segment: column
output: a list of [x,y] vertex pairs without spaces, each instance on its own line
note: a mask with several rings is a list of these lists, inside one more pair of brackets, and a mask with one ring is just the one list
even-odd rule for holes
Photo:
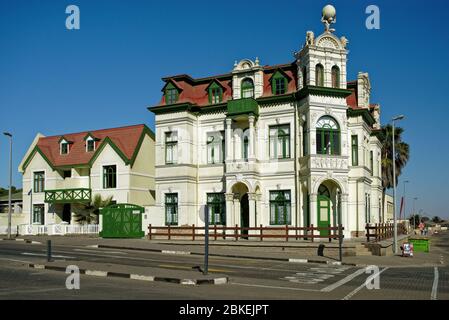
[[255,158],[255,127],[254,129],[255,116],[253,115],[249,115],[248,119],[249,121],[249,152],[248,157],[250,160],[254,160]]
[[348,210],[348,194],[342,194],[341,197],[341,214],[342,224],[344,228],[345,228],[343,232],[344,236],[345,239],[349,239],[351,237]]
[[[310,224],[313,224],[314,227],[317,227],[318,223],[317,201],[317,194],[310,194]],[[314,233],[317,233],[317,231],[314,231]]]
[[255,227],[257,227],[257,223],[260,223],[257,221],[256,214],[256,193],[248,193],[249,205],[249,226],[250,228]]
[[226,121],[226,161],[230,161],[233,159],[232,150],[232,129],[231,127],[232,123],[232,119],[228,118]]
[[226,204],[226,226],[231,226],[231,227],[235,225],[233,213],[234,203],[234,194],[232,193],[227,193],[225,194]]

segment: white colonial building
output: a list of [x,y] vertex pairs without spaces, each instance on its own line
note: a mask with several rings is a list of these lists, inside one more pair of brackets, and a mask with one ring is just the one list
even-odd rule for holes
[[63,223],[72,224],[76,223],[76,216],[83,213],[96,194],[100,194],[103,198],[112,197],[113,203],[128,203],[144,206],[153,206],[155,197],[154,146],[154,134],[146,125],[139,125],[45,137],[41,133],[37,135],[23,159],[18,169],[23,175],[23,210],[20,217],[16,217],[13,225],[23,224],[32,225],[50,225]]
[[345,229],[345,237],[363,236],[366,223],[382,221],[381,148],[377,135],[380,128],[380,107],[370,103],[371,84],[367,73],[359,73],[354,81],[347,81],[347,38],[337,37],[329,27],[336,15],[323,10],[323,21],[326,26],[325,32],[317,37],[309,30],[304,44],[292,63],[272,66],[262,66],[258,58],[253,61],[245,59],[235,64],[233,70],[227,74],[198,79],[183,75],[164,78],[163,97],[159,104],[148,109],[155,114],[156,134],[156,204],[151,222],[160,225],[204,225],[204,215],[209,212],[211,224],[246,227],[271,226],[334,226],[341,222]]

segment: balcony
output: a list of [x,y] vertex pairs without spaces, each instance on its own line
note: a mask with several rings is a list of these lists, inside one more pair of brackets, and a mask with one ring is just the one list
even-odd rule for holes
[[237,116],[253,114],[253,115],[258,116],[259,114],[259,108],[256,100],[252,98],[245,98],[241,99],[233,100],[228,101],[227,106],[227,112],[228,116]]
[[77,203],[91,203],[91,189],[82,188],[78,189],[72,189],[50,190],[45,190],[45,202],[48,203],[54,204]]

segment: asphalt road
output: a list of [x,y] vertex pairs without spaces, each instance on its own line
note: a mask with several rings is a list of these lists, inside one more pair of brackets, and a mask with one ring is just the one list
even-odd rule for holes
[[[23,262],[42,263],[45,259],[45,246],[12,241],[0,241],[0,299],[165,299],[185,299],[202,300],[215,299],[234,300],[257,299],[299,299],[342,300],[413,299],[424,300],[449,298],[448,268],[444,263],[437,267],[398,267],[380,268],[379,289],[368,289],[364,283],[371,274],[363,268],[317,264],[298,264],[275,261],[236,259],[211,257],[210,272],[229,275],[230,283],[225,285],[185,286],[160,282],[145,282],[126,279],[81,276],[81,290],[67,290],[65,286],[66,274],[54,271],[30,269],[23,266]],[[90,248],[77,241],[76,245],[64,244],[53,248],[54,258],[69,261],[76,265],[76,261],[86,261],[105,264],[159,268],[167,270],[190,270],[194,267],[202,265],[204,259],[200,256],[170,255],[137,251],[110,249]],[[443,263],[449,261],[448,245],[449,241],[449,233],[443,233],[433,242],[432,250],[440,250]]]

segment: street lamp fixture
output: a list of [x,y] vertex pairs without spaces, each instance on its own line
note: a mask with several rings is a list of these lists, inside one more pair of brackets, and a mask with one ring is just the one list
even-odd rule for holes
[[10,149],[9,170],[9,188],[8,207],[8,239],[11,239],[11,230],[12,210],[12,134],[8,132],[4,132],[3,134],[8,137],[9,137],[10,141]]
[[393,169],[393,191],[394,211],[393,209],[394,215],[394,244],[393,251],[394,249],[394,254],[398,254],[398,250],[397,243],[398,245],[397,234],[397,220],[396,199],[396,161],[395,140],[395,121],[398,121],[403,119],[406,117],[403,115],[398,115],[400,116],[393,117],[392,120],[392,147],[393,151],[392,155]]

